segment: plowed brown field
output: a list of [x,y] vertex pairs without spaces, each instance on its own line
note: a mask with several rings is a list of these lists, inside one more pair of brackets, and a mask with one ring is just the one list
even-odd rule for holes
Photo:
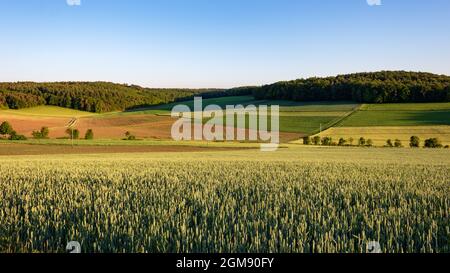
[[[125,133],[129,131],[138,138],[147,139],[171,139],[171,128],[175,120],[169,116],[147,115],[110,115],[112,116],[94,117],[85,117],[77,119],[74,123],[74,128],[79,129],[82,137],[88,129],[94,129],[95,139],[120,139],[125,137]],[[44,126],[50,129],[50,138],[61,138],[69,136],[65,133],[67,126],[73,122],[73,118],[63,117],[42,117],[7,114],[0,114],[0,122],[6,121],[10,122],[18,134],[22,134],[30,138],[33,131],[38,130]],[[282,142],[286,142],[298,139],[303,135],[296,133],[287,133],[281,132],[280,137]]]

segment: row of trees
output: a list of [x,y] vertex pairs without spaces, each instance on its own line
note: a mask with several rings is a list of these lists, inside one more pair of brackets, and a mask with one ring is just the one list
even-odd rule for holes
[[450,77],[448,76],[425,73],[398,71],[382,71],[383,72],[349,74],[335,77],[301,79],[290,81],[280,82],[258,88],[253,91],[256,99],[278,99],[300,101],[353,101],[365,103],[388,103],[411,102],[437,102],[450,101]]
[[[325,137],[321,138],[320,136],[315,136],[313,137],[304,137],[303,140],[303,144],[306,145],[314,145],[319,146],[317,145],[328,146],[354,146],[355,141],[352,137],[348,139],[340,138],[338,142],[333,141],[333,137]],[[362,137],[357,141],[357,146],[373,147],[373,141],[370,139],[366,139]]]
[[[424,141],[424,143],[423,147],[426,148],[449,148],[449,145],[444,146],[438,138],[429,138]],[[420,148],[421,146],[421,141],[419,137],[417,136],[412,136],[410,139],[409,146],[412,148]],[[396,139],[393,143],[391,139],[387,139],[385,147],[396,147],[400,148],[403,147],[401,140]]]
[[[75,139],[75,140],[80,138],[80,131],[77,129],[72,128],[68,128],[66,131],[70,139]],[[92,129],[88,129],[85,133],[84,138],[86,140],[90,140],[94,139],[94,133]]]
[[[15,131],[10,123],[5,121],[0,124],[0,136],[5,139],[14,140],[28,140],[24,135],[20,135]],[[50,131],[48,127],[43,127],[39,130],[31,132],[34,139],[48,139]],[[76,139],[80,139],[80,130],[70,128],[65,131],[69,136],[69,138]],[[92,129],[88,129],[84,135],[84,139],[89,140],[94,139],[94,133]]]
[[[332,137],[325,137],[316,136],[312,137],[303,137],[303,145],[311,145],[334,146],[355,146],[354,143],[356,141],[352,138],[346,139],[340,138],[338,142],[333,141]],[[449,148],[449,145],[444,146],[438,138],[432,138],[425,140],[423,147],[426,148]],[[393,148],[393,147],[400,148],[404,147],[402,141],[398,139],[392,140],[388,139],[384,147],[388,147]],[[357,146],[364,147],[372,147],[375,145],[371,139],[366,139],[362,137],[357,140]],[[412,148],[419,148],[421,145],[421,139],[417,136],[411,136],[409,146]]]

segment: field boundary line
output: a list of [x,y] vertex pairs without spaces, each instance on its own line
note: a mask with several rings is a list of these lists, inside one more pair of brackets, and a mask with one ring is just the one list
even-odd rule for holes
[[353,109],[353,110],[346,114],[326,124],[322,127],[322,130],[317,130],[312,133],[311,136],[313,136],[325,131],[341,123],[346,119],[358,112],[365,106],[365,104],[361,104],[357,106]]

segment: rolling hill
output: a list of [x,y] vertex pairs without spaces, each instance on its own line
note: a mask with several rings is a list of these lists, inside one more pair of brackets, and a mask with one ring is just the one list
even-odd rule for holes
[[[423,137],[440,136],[447,144],[450,115],[449,89],[450,77],[431,74],[398,71],[354,74],[325,78],[315,78],[285,82],[259,87],[243,87],[226,90],[214,89],[153,89],[136,86],[102,82],[20,83],[0,83],[0,110],[0,122],[9,121],[17,132],[30,137],[33,130],[38,130],[43,126],[50,127],[50,138],[63,138],[68,125],[76,118],[76,127],[82,134],[89,129],[94,129],[96,139],[121,139],[128,130],[141,139],[170,139],[171,126],[175,120],[169,116],[171,109],[178,104],[184,104],[193,109],[193,96],[200,96],[204,98],[203,107],[213,104],[223,107],[227,105],[280,105],[280,129],[283,141],[297,140],[302,136],[320,133],[325,136],[358,138],[363,135],[373,139],[379,144],[389,138],[405,140],[415,133]],[[377,102],[366,104],[359,104],[366,101]],[[439,101],[434,104],[427,101]]]
[[225,96],[249,92],[245,89],[241,90],[237,89],[226,90],[214,89],[157,89],[145,88],[135,85],[118,84],[106,82],[64,82],[48,83],[18,82],[16,83],[0,83],[0,109],[19,109],[47,105],[56,106],[97,113],[102,113],[114,111],[122,111],[138,107],[145,106],[162,104],[189,99],[196,95],[201,95],[206,97]]
[[257,100],[277,100],[303,102],[332,101],[352,101],[358,103],[389,103],[422,102],[450,102],[450,76],[425,73],[398,71],[382,71],[380,72],[351,74],[334,77],[301,79],[285,82],[280,82],[258,87],[241,87],[229,89],[160,89],[144,88],[136,85],[118,84],[106,82],[65,82],[43,83],[28,82],[6,83],[0,83],[0,109],[19,109],[45,105],[57,106],[90,112],[101,113],[116,111],[121,111],[188,100],[197,95],[209,98],[252,95]]

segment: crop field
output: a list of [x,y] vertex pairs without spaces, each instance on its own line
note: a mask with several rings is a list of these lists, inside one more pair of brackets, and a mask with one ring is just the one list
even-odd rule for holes
[[[257,106],[262,105],[280,105],[280,131],[289,133],[310,134],[319,131],[321,126],[324,128],[329,124],[339,120],[346,115],[353,111],[359,105],[352,102],[298,102],[279,100],[256,100],[250,96],[240,96],[236,97],[229,97],[209,99],[203,100],[203,107],[214,104],[218,105],[224,109],[228,105],[253,105]],[[159,115],[169,115],[171,108],[177,104],[168,104],[166,105],[156,106],[127,113],[121,113],[124,114],[151,113],[156,113]],[[188,106],[192,110],[194,110],[194,101],[180,102],[180,104]],[[246,122],[246,128],[248,128],[248,122]]]
[[[128,130],[139,138],[160,139],[170,139],[171,127],[175,120],[170,117],[171,109],[177,104],[173,103],[125,112],[118,112],[97,114],[50,106],[43,106],[19,110],[0,110],[0,122],[6,121],[10,122],[18,133],[31,138],[32,131],[37,130],[44,126],[49,127],[51,139],[67,137],[66,130],[68,124],[76,118],[75,126],[82,134],[89,129],[93,129],[96,137],[100,139],[121,139]],[[295,140],[306,134],[311,134],[318,131],[321,126],[325,127],[329,124],[339,120],[355,109],[359,105],[349,102],[309,102],[305,103],[286,101],[256,101],[250,96],[242,96],[238,97],[229,97],[203,100],[203,107],[213,104],[221,106],[241,104],[245,106],[250,105],[280,105],[280,129],[283,141],[290,141]],[[193,111],[193,100],[179,103],[189,106]]]
[[72,109],[53,106],[37,106],[39,107],[26,108],[18,110],[0,110],[0,116],[4,114],[19,115],[29,116],[58,117],[67,117],[65,118],[82,117],[95,116],[98,114],[93,113],[75,110]]
[[[237,96],[233,97],[223,97],[203,100],[203,107],[214,104],[224,108],[228,105],[241,105],[245,106],[252,105],[258,106],[261,105],[279,105],[281,112],[338,112],[347,112],[351,111],[358,106],[356,103],[352,102],[300,102],[281,100],[256,100],[251,96]],[[188,102],[183,102],[154,106],[143,109],[138,109],[134,111],[130,111],[129,113],[144,111],[159,110],[171,111],[173,107],[179,104],[187,106],[193,110],[194,106],[194,101],[186,101]]]
[[365,252],[367,241],[378,240],[384,252],[450,252],[449,208],[450,202],[450,158],[447,150],[436,150],[333,148],[317,148],[292,145],[275,153],[262,153],[255,151],[199,152],[188,154],[178,153],[98,155],[77,156],[73,155],[50,156],[0,157],[0,252],[64,252],[67,241],[78,240],[84,252],[139,252],[162,253],[223,252],[239,253],[254,252],[320,253],[325,252]]
[[390,139],[393,141],[397,139],[401,140],[404,146],[408,146],[410,141],[411,136],[417,136],[421,139],[422,143],[427,139],[432,138],[437,138],[441,141],[443,145],[450,145],[450,126],[442,126],[393,126],[371,127],[334,127],[325,131],[320,134],[321,137],[332,137],[336,142],[341,138],[348,139],[353,138],[356,142],[361,136],[367,139],[371,139],[376,146],[382,146],[386,145],[386,141]]
[[[240,96],[209,99],[203,100],[203,107],[213,104],[221,106],[242,104],[243,105],[280,105],[280,131],[282,143],[297,141],[306,135],[313,135],[324,129],[321,136],[331,136],[337,141],[340,137],[357,139],[363,137],[372,139],[376,146],[384,146],[387,139],[400,139],[406,146],[411,135],[417,135],[423,140],[433,137],[437,137],[447,146],[450,142],[449,129],[450,121],[450,103],[366,104],[360,105],[349,102],[304,102],[255,100],[250,96]],[[9,121],[17,132],[31,138],[32,131],[37,130],[44,126],[49,127],[50,131],[51,144],[61,144],[57,138],[67,138],[66,128],[76,118],[75,128],[80,130],[82,136],[88,129],[94,129],[95,139],[113,142],[123,139],[127,130],[139,139],[146,140],[171,140],[171,128],[175,120],[170,117],[170,111],[175,104],[166,104],[127,112],[117,112],[101,114],[95,114],[57,107],[45,106],[19,110],[0,110],[0,121]],[[193,108],[193,100],[181,103]],[[132,144],[141,145],[147,143],[140,141]],[[130,145],[124,142],[114,144],[123,145]],[[63,140],[64,144],[72,144],[67,140]],[[248,118],[244,127],[248,128]],[[91,144],[82,142],[87,145]]]
[[420,104],[409,103],[407,104],[396,104],[364,105],[360,110],[356,112],[348,118],[339,123],[339,127],[356,127],[379,126],[415,126],[438,125],[450,125],[450,103],[430,103]]
[[243,145],[227,146],[201,144],[193,145],[195,144],[177,145],[173,144],[147,145],[143,144],[139,145],[124,145],[119,143],[115,145],[64,145],[48,144],[42,145],[14,144],[2,144],[0,141],[0,156],[33,155],[51,155],[74,154],[79,156],[89,154],[106,154],[129,153],[180,153],[200,151],[229,151],[245,149],[254,149],[258,148],[250,145]]

